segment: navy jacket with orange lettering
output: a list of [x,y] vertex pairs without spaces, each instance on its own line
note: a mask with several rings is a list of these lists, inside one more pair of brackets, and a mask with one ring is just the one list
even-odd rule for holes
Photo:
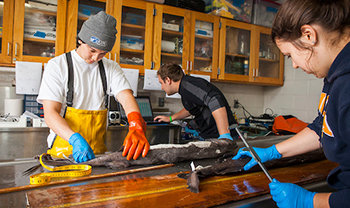
[[329,201],[331,208],[336,207],[350,207],[350,44],[349,42],[338,55],[331,66],[327,76],[324,80],[324,84],[321,96],[318,114],[318,117],[308,127],[316,132],[320,136],[320,140],[327,159],[334,162],[339,163],[339,166],[331,171],[327,177],[327,181],[330,187],[339,190],[331,194]]

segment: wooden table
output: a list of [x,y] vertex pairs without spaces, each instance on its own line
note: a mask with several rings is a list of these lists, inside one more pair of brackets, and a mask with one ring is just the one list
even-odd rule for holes
[[[160,207],[209,207],[245,199],[260,195],[269,193],[269,181],[262,171],[247,174],[242,173],[233,175],[208,177],[200,182],[200,193],[192,193],[187,188],[186,180],[178,178],[176,173],[138,178],[133,178],[117,181],[103,183],[89,184],[84,183],[44,189],[40,189],[27,192],[27,196],[30,207],[67,207],[76,206],[85,208],[100,207]],[[272,177],[282,182],[296,183],[300,185],[317,181],[325,180],[328,174],[337,164],[326,160],[316,162],[269,170]]]

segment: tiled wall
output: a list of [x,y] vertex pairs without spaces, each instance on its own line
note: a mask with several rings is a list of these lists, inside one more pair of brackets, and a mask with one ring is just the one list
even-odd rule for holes
[[[276,115],[287,115],[291,114],[306,122],[312,122],[316,116],[320,93],[323,85],[323,80],[315,78],[314,75],[308,75],[300,69],[293,69],[291,59],[285,59],[285,79],[284,86],[280,87],[271,87],[251,85],[216,82],[211,82],[215,85],[222,91],[230,104],[232,111],[235,112],[238,117],[244,117],[243,110],[242,108],[233,108],[234,100],[238,99],[240,103],[244,106],[246,110],[254,116],[258,116],[264,113],[266,109],[270,108]],[[147,95],[151,97],[152,105],[153,108],[159,108],[158,103],[158,97],[165,97],[165,107],[174,114],[183,108],[180,99],[166,98],[164,91],[150,91],[142,90],[143,84],[143,79],[140,77],[138,95]],[[10,86],[15,76],[13,70],[2,67],[0,70],[0,85],[5,86]],[[266,113],[271,113],[271,111],[267,109]]]
[[293,68],[291,59],[285,59],[285,77],[284,86],[280,87],[264,87],[264,108],[271,108],[276,114],[281,115],[293,115],[302,120],[306,122],[312,122],[317,115],[317,110],[319,102],[320,94],[322,89],[323,83],[323,79],[317,79],[314,75],[310,75],[301,70],[300,68],[296,69]]

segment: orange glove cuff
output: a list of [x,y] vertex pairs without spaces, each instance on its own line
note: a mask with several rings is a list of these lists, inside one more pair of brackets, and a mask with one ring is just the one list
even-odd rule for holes
[[141,130],[145,133],[146,133],[146,124],[142,116],[139,112],[135,111],[134,111],[128,114],[129,129],[133,129],[134,130],[142,128]]

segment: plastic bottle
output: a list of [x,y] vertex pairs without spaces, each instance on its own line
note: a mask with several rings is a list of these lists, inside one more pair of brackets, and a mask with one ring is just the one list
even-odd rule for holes
[[249,73],[249,64],[248,60],[244,60],[244,66],[243,64],[244,71],[244,75],[248,75]]
[[245,35],[241,35],[240,37],[239,48],[239,54],[246,54],[246,40]]

